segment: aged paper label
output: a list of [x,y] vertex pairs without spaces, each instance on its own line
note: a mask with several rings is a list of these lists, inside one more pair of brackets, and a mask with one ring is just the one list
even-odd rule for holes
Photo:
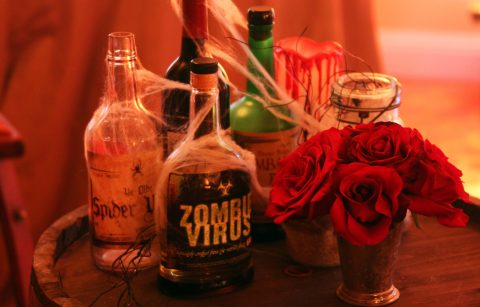
[[89,213],[93,240],[98,243],[117,244],[130,244],[151,235],[154,231],[155,186],[161,169],[163,157],[161,149],[146,152],[117,156],[105,156],[88,152],[88,161],[90,177],[90,188]]

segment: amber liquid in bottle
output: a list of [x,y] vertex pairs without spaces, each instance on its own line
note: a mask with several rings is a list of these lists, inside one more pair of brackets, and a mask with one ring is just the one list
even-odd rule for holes
[[[206,0],[182,0],[182,10],[184,22],[181,45],[181,51],[180,55],[168,68],[166,74],[166,78],[170,80],[178,81],[189,84],[190,80],[190,61],[201,56],[202,50],[205,43],[208,38],[208,17],[206,4]],[[175,147],[175,144],[185,136],[189,120],[189,101],[190,93],[182,90],[172,90],[164,92],[163,114],[166,125],[164,133],[167,140],[165,148],[166,155],[170,154]],[[219,91],[220,111],[220,122],[222,129],[228,129],[230,126],[229,109],[230,101],[230,95],[229,86],[219,77],[218,87]],[[227,78],[226,73],[220,65],[220,72],[226,80]]]
[[[200,159],[196,156],[196,162],[181,161],[183,166],[175,169],[168,175],[167,198],[160,202],[160,206],[166,209],[159,223],[159,229],[161,249],[161,258],[159,270],[159,283],[161,291],[172,296],[204,295],[214,293],[230,291],[251,281],[253,277],[253,267],[249,246],[251,242],[250,232],[251,228],[250,219],[251,213],[249,180],[249,174],[237,169],[231,169],[212,160],[207,157]],[[218,108],[217,69],[217,62],[210,58],[199,58],[192,61],[192,93],[190,102],[192,116],[205,105],[211,105],[215,102]],[[189,144],[183,143],[170,155],[169,160],[174,159],[181,151],[183,156],[202,155],[207,151],[231,155],[235,159],[239,159],[237,154],[223,144],[218,130],[219,116],[211,117],[217,112],[211,112],[201,123],[195,134],[195,140],[200,142],[190,154]]]

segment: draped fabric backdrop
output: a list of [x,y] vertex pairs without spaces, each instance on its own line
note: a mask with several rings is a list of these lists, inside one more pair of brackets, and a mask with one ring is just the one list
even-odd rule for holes
[[[0,109],[22,134],[26,145],[26,154],[16,165],[25,202],[29,214],[33,237],[36,241],[43,230],[62,215],[79,206],[87,203],[87,174],[83,153],[83,132],[102,95],[105,74],[104,65],[107,34],[114,31],[129,31],[136,35],[138,51],[144,67],[162,76],[169,63],[179,54],[181,26],[167,0],[68,0],[0,0]],[[277,0],[273,1],[235,0],[237,4],[244,13],[250,5],[273,5],[277,15],[275,30],[275,39],[301,34],[306,29],[305,35],[319,41],[336,40],[352,53],[363,58],[377,71],[381,71],[376,42],[376,31],[373,0],[297,0]],[[0,244],[0,290],[5,287],[9,272],[2,241]],[[241,86],[245,81],[233,72],[228,72],[232,80]],[[354,60],[349,67],[366,71],[365,66]],[[217,33],[215,25],[211,23],[211,33]]]

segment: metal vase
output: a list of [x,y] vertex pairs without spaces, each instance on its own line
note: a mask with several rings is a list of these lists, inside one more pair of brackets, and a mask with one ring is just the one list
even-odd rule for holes
[[396,262],[402,234],[403,223],[394,223],[386,239],[377,245],[369,246],[355,246],[349,243],[342,238],[338,236],[338,244],[343,281],[337,289],[336,294],[342,300],[350,304],[361,306],[381,306],[389,304],[399,299],[400,294],[397,288],[393,284],[392,278]]
[[298,263],[308,266],[317,267],[329,267],[338,266],[340,263],[337,245],[337,240],[333,230],[333,227],[329,216],[321,216],[312,221],[306,220],[291,220],[281,225],[284,230],[286,235],[287,249],[291,258]]

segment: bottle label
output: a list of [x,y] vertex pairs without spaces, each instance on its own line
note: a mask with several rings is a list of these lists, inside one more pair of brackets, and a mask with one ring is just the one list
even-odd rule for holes
[[251,227],[250,222],[251,208],[250,201],[249,178],[246,173],[236,170],[226,170],[221,172],[198,174],[184,174],[172,173],[169,177],[167,201],[166,251],[162,251],[167,266],[179,269],[190,269],[201,268],[206,265],[220,265],[231,259],[244,256],[251,241],[250,235]]
[[[279,160],[291,153],[297,146],[300,129],[297,127],[294,128],[277,132],[263,133],[256,133],[237,131],[233,131],[233,138],[240,146],[254,153],[256,160],[256,168],[258,181],[262,187],[271,187],[273,182]],[[266,220],[263,216],[268,200],[254,192],[253,195],[253,208],[254,219]]]
[[103,243],[113,245],[128,245],[150,236],[155,232],[154,226],[155,186],[162,164],[162,151],[156,150],[147,152],[116,156],[107,156],[88,152],[88,165],[90,177],[90,201],[89,212],[92,236],[94,243]]

